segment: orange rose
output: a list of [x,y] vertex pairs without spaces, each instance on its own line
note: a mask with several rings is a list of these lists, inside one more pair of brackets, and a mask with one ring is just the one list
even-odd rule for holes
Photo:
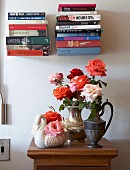
[[80,75],[82,76],[77,76],[72,79],[71,78],[70,85],[73,84],[76,88],[77,90],[81,90],[84,86],[84,85],[89,83],[89,80],[87,76],[85,75]]
[[43,115],[46,117],[47,123],[48,125],[49,122],[56,121],[56,120],[61,121],[61,115],[59,113],[51,111],[47,111],[49,112],[45,112],[47,113]]
[[106,68],[105,69],[106,65],[102,60],[101,60],[97,58],[98,59],[91,60],[89,61],[87,66],[85,66],[86,70],[88,71],[91,76],[106,76],[106,72],[105,74]]
[[58,88],[54,89],[53,94],[57,99],[57,100],[61,100],[66,97],[67,97],[69,100],[72,94],[69,87],[63,86],[59,86],[61,87],[56,87]]

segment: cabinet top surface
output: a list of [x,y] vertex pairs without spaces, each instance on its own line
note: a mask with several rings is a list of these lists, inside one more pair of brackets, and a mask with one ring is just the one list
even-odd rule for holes
[[67,142],[61,147],[51,148],[47,148],[41,149],[36,146],[33,138],[32,140],[29,147],[27,151],[27,155],[31,158],[42,155],[44,156],[49,155],[80,155],[88,155],[90,156],[95,155],[100,156],[100,155],[116,157],[118,154],[117,148],[114,147],[111,142],[110,142],[104,138],[98,143],[102,145],[102,148],[97,148],[91,149],[87,147],[88,142],[89,144],[88,140],[80,141]]

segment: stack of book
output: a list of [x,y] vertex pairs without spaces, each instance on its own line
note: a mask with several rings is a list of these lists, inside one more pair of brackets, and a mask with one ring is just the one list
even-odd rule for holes
[[99,54],[100,52],[100,48],[101,28],[100,22],[101,18],[101,15],[97,13],[98,12],[94,9],[96,8],[96,4],[59,4],[58,9],[58,14],[56,17],[56,28],[55,32],[56,38],[56,44],[58,55],[76,55],[95,54]]
[[48,30],[48,20],[46,20],[46,17],[45,12],[9,12],[8,15],[9,31],[9,35],[6,39],[7,55],[10,56],[48,56],[50,53],[51,48],[50,45],[50,38],[48,35],[47,28]]

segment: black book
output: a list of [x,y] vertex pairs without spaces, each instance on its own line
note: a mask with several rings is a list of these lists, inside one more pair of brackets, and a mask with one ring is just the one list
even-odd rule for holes
[[55,24],[58,26],[71,25],[95,25],[99,24],[100,21],[59,21]]
[[55,33],[91,33],[95,32],[96,34],[96,32],[101,33],[101,29],[62,29],[60,30],[55,30]]

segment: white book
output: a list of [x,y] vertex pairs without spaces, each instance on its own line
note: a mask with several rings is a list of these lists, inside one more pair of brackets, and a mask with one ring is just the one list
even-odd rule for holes
[[8,24],[47,24],[48,26],[48,20],[8,20]]
[[93,15],[97,14],[97,11],[76,11],[78,12],[74,11],[75,12],[70,11],[72,12],[58,12],[58,15]]
[[66,30],[71,29],[101,29],[101,25],[65,25],[63,26],[56,26],[56,30],[63,30],[68,29]]
[[101,19],[101,15],[100,14],[94,15],[87,15],[83,14],[85,15],[58,15],[57,18],[58,21],[100,21]]

